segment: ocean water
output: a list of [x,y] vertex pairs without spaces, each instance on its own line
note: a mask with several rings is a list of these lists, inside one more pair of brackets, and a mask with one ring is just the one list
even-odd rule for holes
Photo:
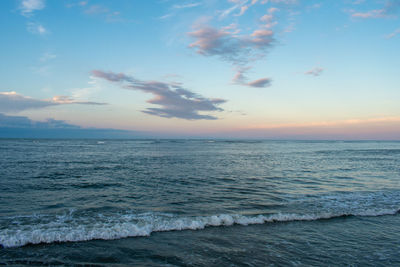
[[24,140],[1,139],[0,145],[0,265],[34,265],[151,266],[400,266],[400,142],[289,141],[197,140]]

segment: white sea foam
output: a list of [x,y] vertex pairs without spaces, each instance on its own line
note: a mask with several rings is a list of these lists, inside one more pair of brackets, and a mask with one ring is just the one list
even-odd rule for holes
[[248,216],[236,214],[231,215],[227,214],[223,214],[210,216],[186,217],[177,217],[173,215],[164,215],[148,213],[136,215],[132,214],[105,216],[99,215],[94,217],[77,217],[72,214],[54,217],[48,216],[42,216],[22,217],[10,219],[10,224],[4,229],[0,229],[0,244],[7,248],[23,246],[29,244],[84,241],[99,239],[108,240],[130,237],[148,236],[153,232],[191,230],[199,230],[207,227],[230,226],[235,224],[242,225],[250,225],[276,222],[307,221],[336,218],[346,216],[372,216],[393,215],[399,212],[396,210],[386,209],[378,210],[371,209],[356,213],[335,213],[310,214],[278,213],[277,214]]

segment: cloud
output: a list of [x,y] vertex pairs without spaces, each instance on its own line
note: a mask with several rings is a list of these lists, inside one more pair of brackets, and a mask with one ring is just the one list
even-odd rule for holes
[[75,125],[69,124],[62,120],[48,119],[42,122],[38,121],[34,121],[28,118],[29,117],[19,116],[10,116],[0,113],[0,128],[36,128],[65,129],[79,129],[80,127]]
[[108,22],[113,22],[124,21],[121,17],[121,13],[118,11],[112,10],[106,6],[102,4],[89,4],[89,1],[80,1],[80,2],[73,4],[68,4],[67,7],[70,8],[76,7],[80,8],[83,12],[84,13],[91,16],[95,16],[102,17]]
[[253,87],[262,88],[267,87],[271,85],[271,79],[267,78],[263,78],[247,83],[248,86]]
[[230,2],[234,4],[234,5],[223,11],[221,13],[219,17],[221,19],[222,19],[229,16],[232,12],[238,9],[240,10],[238,16],[242,15],[248,8],[246,5],[248,1],[249,0],[230,0],[227,2]]
[[83,7],[87,5],[88,5],[89,1],[78,1],[80,2],[70,3],[66,4],[67,9],[68,8],[71,8],[77,6]]
[[95,70],[91,72],[93,76],[107,80],[118,84],[126,89],[133,90],[138,90],[155,95],[153,96],[155,97],[146,102],[161,106],[160,108],[148,108],[142,111],[144,113],[161,117],[170,118],[175,117],[190,120],[199,120],[197,119],[213,120],[217,119],[215,116],[199,114],[199,112],[206,111],[223,111],[223,109],[218,107],[221,104],[225,103],[227,100],[211,98],[205,98],[194,93],[184,88],[179,83],[170,83],[155,81],[142,81],[122,73],[104,72],[99,70]]
[[352,14],[352,17],[357,18],[382,18],[386,16],[385,11],[384,9],[375,9],[377,10],[372,10],[365,12],[356,12]]
[[88,3],[88,1],[81,1],[77,4],[81,6],[86,6]]
[[[247,33],[241,34],[237,24],[231,24],[227,26],[218,28],[203,23],[193,25],[193,31],[187,33],[194,41],[189,44],[189,48],[195,49],[198,54],[205,56],[214,56],[230,63],[240,69],[248,69],[250,64],[255,61],[263,58],[266,54],[269,48],[273,46],[275,40],[273,27],[277,24],[274,14],[280,10],[277,8],[269,8],[266,14],[259,19],[260,26]],[[263,78],[250,83],[238,82],[238,78],[236,75],[233,79],[238,84],[256,87],[264,87],[269,85],[267,78]],[[235,9],[243,7],[244,12],[248,9],[248,5],[244,5],[249,1],[239,0],[230,1],[235,4],[231,9],[225,10],[222,14],[225,16]],[[244,76],[244,70],[239,75],[242,80],[247,80]],[[249,5],[257,3],[257,1],[252,1]],[[238,15],[242,15],[241,11]]]
[[196,3],[180,4],[173,5],[172,8],[175,9],[184,9],[189,8],[196,7],[202,4],[198,2]]
[[316,67],[312,69],[305,72],[304,74],[309,75],[316,76],[320,76],[324,70],[324,69],[320,67]]
[[27,27],[28,31],[34,34],[44,35],[50,32],[42,25],[38,23],[30,22],[27,25]]
[[44,108],[50,106],[57,105],[51,101],[45,100],[40,100],[18,94],[15,92],[0,92],[0,112],[16,112],[29,109],[37,109]]
[[239,15],[238,13],[236,16],[241,16],[248,10],[249,6],[242,6],[240,9]]
[[268,27],[261,27],[260,29],[254,30],[250,35],[238,35],[238,29],[233,29],[232,25],[218,29],[208,25],[199,25],[195,27],[194,31],[188,33],[189,36],[196,40],[189,45],[190,48],[194,48],[198,54],[209,56],[217,56],[232,63],[237,64],[247,63],[251,55],[258,51],[263,53],[268,48],[272,46],[274,40],[273,37],[274,32]]
[[167,13],[169,14],[166,14],[162,16],[161,16],[157,18],[163,20],[171,17],[175,15],[176,14],[171,13]]
[[75,88],[71,90],[71,95],[73,99],[90,99],[97,96],[99,94],[102,89],[102,87],[100,83],[98,82],[96,77],[90,76],[90,80],[88,81],[88,85],[87,87],[79,88]]
[[105,105],[105,103],[94,102],[90,101],[79,101],[75,100],[72,98],[68,96],[55,96],[50,100],[54,103],[59,104],[74,104],[91,105]]
[[196,27],[195,31],[187,33],[189,36],[195,39],[195,42],[191,43],[189,47],[197,49],[197,53],[207,56],[212,56],[214,55],[222,57],[224,59],[232,61],[239,61],[238,57],[241,50],[244,44],[243,40],[239,38],[230,32],[224,29],[217,29],[206,25]]
[[[220,11],[220,15],[219,18],[222,19],[226,18],[227,17],[234,12],[234,11],[239,10],[239,13],[233,15],[236,16],[241,16],[252,6],[258,3],[258,0],[250,0],[252,1],[246,0],[228,0],[228,2],[234,4],[234,5],[222,11]],[[267,2],[263,1],[260,3],[264,4]]]
[[159,17],[158,18],[158,19],[163,20],[176,16],[180,11],[184,11],[187,9],[197,7],[202,5],[202,3],[200,2],[191,2],[193,3],[179,4],[175,4],[170,7],[168,13],[165,14]]
[[357,18],[367,19],[370,18],[386,18],[395,16],[395,14],[400,8],[400,0],[390,0],[385,3],[385,4],[383,8],[379,9],[375,9],[364,12],[359,12],[353,11],[351,15],[352,17]]
[[56,96],[49,100],[36,99],[22,95],[12,91],[13,92],[0,92],[0,112],[19,112],[25,110],[47,108],[45,107],[67,104],[74,104],[95,105],[103,105],[106,103],[88,102],[84,102],[76,101],[66,96]]
[[321,8],[322,4],[320,3],[316,3],[314,4],[313,4],[309,6],[306,7],[307,10],[317,9]]
[[93,139],[114,138],[150,138],[154,136],[160,138],[160,134],[157,135],[152,133],[113,129],[91,128],[86,128],[75,125],[62,120],[58,120],[50,118],[43,121],[36,121],[24,116],[11,116],[0,113],[0,138],[77,138],[81,139],[83,138],[88,139],[95,138]]
[[84,12],[87,14],[98,14],[107,13],[111,11],[107,8],[101,5],[91,5],[87,7]]
[[393,32],[387,35],[386,38],[389,39],[390,39],[400,34],[400,28],[398,29],[397,29]]
[[[21,14],[26,17],[31,17],[35,11],[41,10],[45,8],[45,0],[21,0],[20,2],[20,6]],[[33,22],[31,21],[27,23],[27,30],[31,33],[40,35],[44,35],[49,33],[49,31],[41,24],[37,22]]]
[[239,67],[232,81],[236,84],[252,87],[261,88],[269,87],[271,84],[272,80],[269,78],[263,78],[248,82],[248,78],[245,75],[246,72],[252,68],[249,67],[241,67],[240,69]]
[[276,4],[280,4],[293,5],[298,3],[298,0],[264,0],[260,2],[263,4],[271,3]]
[[41,58],[40,56],[40,61],[42,62],[46,62],[56,58],[58,56],[54,54],[49,52],[47,52],[43,54]]
[[45,6],[45,1],[43,0],[22,0],[20,6],[21,11],[22,15],[28,16],[32,14],[35,11],[43,9]]

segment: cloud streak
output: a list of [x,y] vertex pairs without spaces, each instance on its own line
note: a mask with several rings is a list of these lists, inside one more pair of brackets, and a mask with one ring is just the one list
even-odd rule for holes
[[396,29],[395,31],[391,33],[386,36],[387,39],[390,39],[400,34],[400,28]]
[[0,112],[18,112],[26,110],[39,109],[45,108],[50,106],[54,106],[68,104],[98,105],[105,105],[105,103],[91,102],[83,102],[74,100],[67,96],[56,96],[51,99],[44,99],[46,100],[37,99],[22,95],[12,91],[13,92],[0,92]]
[[175,9],[183,9],[195,7],[199,6],[202,4],[199,2],[195,3],[181,4],[179,4],[173,5],[172,8]]
[[11,116],[0,113],[0,138],[80,138],[90,139],[109,138],[147,138],[155,136],[160,137],[160,134],[156,135],[148,132],[142,132],[102,128],[89,128],[71,124],[63,120],[58,120],[51,118],[49,118],[43,121],[36,121],[24,116]]
[[312,69],[305,72],[304,74],[309,75],[316,76],[314,77],[319,76],[323,73],[324,69],[320,67],[316,67]]
[[398,0],[390,0],[385,3],[384,8],[371,10],[364,12],[354,12],[350,15],[354,18],[368,19],[371,18],[386,18],[395,16],[395,14],[400,8],[400,1]]
[[148,108],[141,111],[144,113],[166,118],[178,118],[190,120],[198,120],[202,119],[207,120],[215,120],[217,117],[209,115],[200,114],[199,112],[223,111],[223,109],[219,107],[219,105],[225,103],[226,100],[215,98],[205,98],[186,89],[177,83],[171,83],[155,81],[142,81],[122,73],[104,72],[100,70],[93,70],[92,75],[120,85],[122,88],[130,90],[137,90],[154,95],[154,98],[147,101],[148,103],[161,106],[156,108]]
[[41,129],[45,128],[50,129],[80,129],[80,127],[75,125],[69,124],[62,120],[48,119],[42,122],[40,121],[34,121],[24,116],[10,116],[0,113],[0,128],[37,128]]
[[90,4],[89,1],[78,1],[80,2],[70,3],[65,6],[68,8],[80,8],[83,13],[89,16],[95,16],[102,17],[104,18],[106,22],[115,22],[124,21],[121,17],[121,12],[113,10],[102,4]]

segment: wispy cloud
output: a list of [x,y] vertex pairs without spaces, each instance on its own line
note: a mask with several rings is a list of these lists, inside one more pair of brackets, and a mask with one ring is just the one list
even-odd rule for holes
[[52,60],[56,58],[56,55],[52,53],[48,52],[45,52],[39,59],[39,65],[33,66],[31,68],[34,73],[43,76],[47,76],[51,74],[52,66],[51,64],[50,64]]
[[240,12],[234,16],[241,16],[248,10],[249,6],[243,6],[240,8]]
[[81,88],[75,88],[71,90],[71,92],[72,98],[81,101],[94,98],[95,97],[99,95],[102,90],[102,85],[98,82],[96,77],[90,76],[90,80],[88,82],[88,86]]
[[[252,1],[246,0],[228,0],[228,2],[233,4],[233,6],[219,12],[220,13],[219,18],[222,19],[223,19],[230,16],[232,14],[235,16],[241,16],[252,6],[258,3],[258,0],[250,0]],[[234,14],[235,10],[236,12],[238,9],[238,13]],[[261,3],[263,3],[264,4],[262,0]]]
[[275,4],[280,4],[291,5],[296,4],[300,1],[298,0],[262,0],[261,3],[264,4],[272,3]]
[[316,67],[312,69],[305,72],[304,73],[304,74],[309,75],[315,76],[319,76],[323,73],[324,69],[320,67]]
[[9,92],[0,92],[0,112],[19,112],[25,110],[38,109],[45,108],[51,106],[61,105],[66,104],[74,104],[95,105],[105,105],[105,103],[91,102],[85,102],[77,101],[67,96],[56,96],[51,99],[37,99],[19,94],[13,91]]
[[[45,0],[20,0],[20,6],[19,6],[22,15],[28,18],[32,17],[35,11],[37,11],[41,10],[45,8]],[[41,23],[35,22],[34,23],[32,20],[27,23],[27,29],[30,33],[40,35],[45,35],[49,33],[49,30],[44,27]]]
[[314,4],[313,4],[309,6],[306,7],[306,9],[310,11],[310,10],[317,9],[321,8],[322,4],[320,3],[316,3]]
[[365,0],[356,0],[352,2],[353,5],[357,5],[361,4],[365,2]]
[[27,16],[29,16],[35,11],[43,9],[45,6],[45,1],[43,0],[22,0],[20,3],[20,7],[22,15]]
[[352,15],[352,17],[357,18],[382,18],[386,16],[386,13],[384,9],[374,9],[376,10],[372,10],[364,12],[354,12]]
[[89,101],[80,101],[76,100],[71,97],[67,96],[55,96],[49,101],[51,101],[56,104],[60,105],[61,104],[72,104],[91,105],[106,105],[106,103],[97,102]]
[[386,36],[387,39],[390,39],[400,34],[400,28],[396,29],[395,31],[391,33]]
[[31,22],[30,21],[27,25],[27,27],[28,31],[34,34],[43,35],[48,34],[49,32],[42,24]]
[[41,62],[46,62],[56,58],[57,56],[54,54],[49,52],[45,52],[40,59]]
[[117,84],[126,89],[133,90],[137,90],[148,93],[153,94],[155,97],[146,102],[161,106],[160,108],[148,108],[142,111],[144,113],[161,117],[170,118],[175,117],[190,120],[197,120],[201,119],[210,120],[214,120],[218,118],[210,115],[199,114],[199,112],[222,111],[224,110],[218,106],[226,102],[226,100],[213,98],[205,98],[184,88],[178,83],[154,81],[142,81],[122,73],[104,72],[99,70],[91,71],[93,76],[104,79]]
[[89,5],[91,6],[87,6],[87,8],[83,11],[87,14],[101,14],[110,12],[111,11],[107,8],[101,5]]
[[68,8],[71,8],[77,6],[83,7],[88,5],[89,1],[81,1],[77,2],[71,3],[66,4],[67,9]]
[[200,1],[195,3],[180,4],[176,4],[171,7],[174,9],[183,9],[196,7],[201,5]]
[[375,9],[367,11],[362,12],[354,11],[351,12],[351,16],[355,18],[360,18],[364,19],[373,18],[382,18],[395,17],[400,8],[400,1],[398,0],[388,0],[385,4],[383,8],[379,9]]
[[200,2],[187,2],[189,3],[181,4],[175,4],[170,7],[167,13],[157,18],[163,20],[176,16],[179,12],[184,11],[187,9],[192,8],[198,7],[202,5],[204,3]]
[[[227,1],[234,4],[234,5],[220,12],[221,13],[219,17],[221,19],[222,19],[229,16],[232,13],[237,10],[241,10],[239,11],[239,15],[241,13],[243,14],[248,8],[249,7],[245,5],[248,3],[248,0],[231,0]],[[244,8],[243,9],[243,10],[240,9]]]
[[166,14],[162,16],[161,16],[157,18],[163,20],[171,17],[175,15],[173,13],[169,13],[167,14]]
[[92,4],[88,0],[86,1],[81,1],[73,3],[70,3],[65,6],[68,8],[80,8],[84,14],[88,15],[93,16],[103,17],[107,22],[115,22],[124,21],[121,17],[121,12],[119,11],[113,10],[102,4]]

